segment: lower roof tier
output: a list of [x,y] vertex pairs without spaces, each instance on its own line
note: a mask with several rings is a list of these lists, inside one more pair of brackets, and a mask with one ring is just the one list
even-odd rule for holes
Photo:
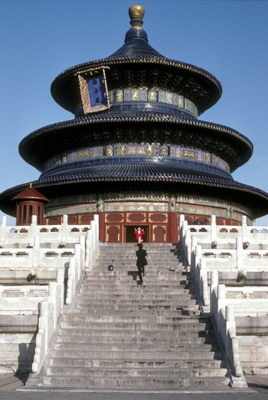
[[[190,195],[205,196],[237,203],[249,210],[252,219],[258,218],[268,213],[268,193],[261,190],[235,181],[230,179],[222,179],[208,174],[198,175],[178,173],[175,169],[171,171],[170,168],[166,169],[164,165],[155,169],[151,166],[139,164],[138,166],[125,165],[125,170],[121,164],[105,168],[103,166],[94,168],[90,174],[86,174],[58,176],[43,178],[32,182],[32,186],[49,199],[53,199],[64,196],[71,196],[79,194],[101,193],[134,190],[140,192],[148,190],[155,191],[167,191],[170,193],[185,193]],[[11,199],[29,186],[29,183],[11,188],[0,194],[0,207],[3,212],[11,215],[15,215],[16,204]]]

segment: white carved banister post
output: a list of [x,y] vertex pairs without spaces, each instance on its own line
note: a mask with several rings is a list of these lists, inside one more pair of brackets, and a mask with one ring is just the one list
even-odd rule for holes
[[90,243],[91,241],[92,255],[92,260],[93,262],[95,255],[96,245],[95,228],[95,221],[91,221],[90,226],[91,234],[91,238]]
[[212,242],[217,243],[217,236],[216,219],[216,215],[211,215],[211,239],[210,237],[211,244]]
[[245,242],[249,242],[250,238],[248,234],[247,218],[246,216],[242,216],[242,243]]
[[5,243],[6,237],[6,230],[7,222],[7,218],[8,217],[4,216],[2,218],[2,223],[0,229],[0,245],[3,245]]
[[91,239],[91,244],[94,252],[95,248],[95,234],[94,236],[95,228],[95,222],[94,220],[90,222]]
[[80,244],[75,244],[75,252],[74,257],[76,262],[77,270],[77,278],[75,284],[76,285],[78,280],[80,279],[81,271],[81,249]]
[[195,260],[195,252],[197,244],[197,236],[192,236],[191,239],[190,256],[190,261],[189,265],[191,266],[191,269],[194,268]]
[[45,344],[44,352],[46,355],[48,348],[48,307],[49,305],[47,301],[45,302],[41,302],[40,305],[40,310],[39,325],[43,328],[44,332],[43,331],[44,336],[44,340]]
[[207,277],[206,260],[203,258],[201,258],[200,271],[202,286],[202,293],[203,301],[205,306],[209,305],[209,297],[208,290]]
[[185,216],[184,215],[180,215],[179,218],[179,230],[180,242],[182,239],[182,226],[185,219]]
[[[221,284],[217,286],[217,296],[218,300],[217,309],[217,323],[218,331],[220,331],[219,323],[220,311],[222,308],[224,313],[225,313],[225,285],[223,284]],[[223,336],[222,338],[223,342],[225,338]]]
[[57,285],[60,285],[61,289],[61,309],[63,308],[64,302],[64,272],[65,274],[64,268],[60,268],[58,269],[57,270],[57,278],[56,276]]
[[[235,321],[234,310],[234,306],[232,305],[228,305],[225,307],[226,323],[226,335],[228,335],[228,330],[231,328],[233,328],[235,332]],[[230,351],[228,344],[230,343],[227,343],[227,354],[229,354],[229,349]]]
[[238,340],[236,336],[236,326],[235,321],[234,306],[232,305],[227,305],[225,310],[226,320],[226,335],[227,339],[226,348],[226,353],[232,365],[234,376],[239,377],[243,376],[243,371],[240,363],[239,348]]
[[85,258],[86,256],[85,268],[89,268],[91,265],[91,250],[90,241],[91,235],[90,230],[87,231],[86,244],[86,254]]
[[217,304],[217,295],[218,277],[218,271],[214,270],[211,272],[211,276],[210,295],[210,309],[216,323],[217,323],[217,310],[218,308],[216,302]]
[[188,226],[188,222],[184,220],[182,223],[182,240],[183,246],[186,246],[186,233]]
[[191,265],[191,237],[190,230],[188,229],[186,230],[185,243],[185,250],[184,248],[185,257],[187,260],[187,266]]
[[83,271],[85,267],[86,255],[86,240],[85,236],[80,236],[79,239],[80,248],[81,262],[81,268]]
[[32,246],[33,246],[35,237],[37,234],[37,217],[38,216],[34,215],[32,217],[31,227],[30,228],[30,232],[29,245]]
[[99,245],[99,215],[97,214],[94,215],[95,228],[96,244],[96,251],[98,251]]
[[181,246],[183,250],[184,257],[188,263],[187,252],[187,247],[186,236],[187,228],[188,224],[187,221],[183,220],[181,230]]
[[[195,271],[197,271],[197,264],[199,264],[201,260],[202,256],[202,248],[199,243],[195,248],[195,256],[194,267]],[[194,273],[196,274],[196,272]]]
[[53,330],[55,330],[57,325],[57,318],[58,314],[57,305],[57,282],[50,282],[49,285],[49,291],[48,302],[49,304],[53,304],[54,311],[53,316]]
[[[34,242],[32,253],[32,267],[35,269],[39,267],[40,255],[40,237],[35,235]],[[35,272],[37,272],[36,270]]]
[[63,217],[61,228],[61,237],[60,242],[61,240],[61,245],[65,245],[68,239],[68,215],[64,214]]
[[76,261],[74,257],[70,257],[69,260],[68,278],[67,285],[66,303],[67,305],[71,304],[73,298],[75,283],[75,276],[76,272],[75,269],[76,265]]
[[242,239],[241,237],[237,237],[236,240],[236,268],[240,270],[243,269],[243,252]]
[[212,294],[214,288],[215,289],[216,289],[218,285],[218,271],[214,270],[211,273],[211,282],[210,291]]

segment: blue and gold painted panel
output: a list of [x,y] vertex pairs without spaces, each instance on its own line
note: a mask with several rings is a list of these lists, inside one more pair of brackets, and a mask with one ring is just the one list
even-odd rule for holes
[[93,159],[93,158],[129,156],[169,157],[177,159],[186,159],[201,162],[199,163],[209,164],[230,173],[230,166],[225,161],[214,155],[202,150],[176,145],[152,143],[130,143],[124,144],[118,143],[118,144],[80,149],[69,153],[63,153],[62,155],[58,155],[48,160],[44,166],[44,170],[55,166],[61,164],[74,162],[80,160]]
[[153,88],[148,90],[143,88],[127,88],[123,89],[115,89],[109,92],[109,98],[110,104],[114,104],[123,102],[138,101],[151,102],[155,103],[156,102],[173,105],[179,108],[186,110],[192,114],[197,118],[198,116],[198,110],[195,104],[191,101],[176,93],[174,93],[160,89]]
[[89,96],[91,107],[94,107],[102,105],[106,105],[107,103],[105,96],[105,89],[102,75],[98,75],[91,78],[86,79],[88,87],[89,95]]

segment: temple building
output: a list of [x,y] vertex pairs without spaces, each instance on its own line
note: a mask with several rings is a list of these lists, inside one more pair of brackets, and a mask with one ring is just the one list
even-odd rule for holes
[[[147,34],[143,28],[144,7],[132,6],[129,10],[131,28],[127,31],[123,46],[106,58],[89,62],[72,67],[60,74],[52,83],[51,92],[54,99],[60,106],[74,114],[74,119],[43,127],[25,137],[19,145],[19,152],[24,160],[42,172],[39,178],[31,183],[32,188],[39,192],[43,198],[45,224],[60,224],[64,213],[68,215],[70,224],[89,224],[95,214],[99,214],[100,228],[100,240],[106,242],[134,242],[133,228],[139,226],[145,230],[145,242],[177,242],[179,237],[179,216],[183,213],[190,224],[209,224],[213,213],[218,224],[241,225],[242,216],[246,216],[249,226],[255,218],[268,214],[268,194],[259,189],[234,181],[231,174],[249,160],[254,149],[250,140],[231,128],[199,119],[200,115],[215,104],[221,98],[222,90],[220,82],[210,73],[193,65],[166,58],[149,45]],[[29,187],[30,182],[6,190],[0,194],[0,207],[3,212],[15,216],[17,207],[14,198]]]

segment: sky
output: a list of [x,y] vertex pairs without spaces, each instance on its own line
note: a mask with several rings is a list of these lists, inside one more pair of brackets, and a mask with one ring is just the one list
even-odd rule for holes
[[[51,97],[50,86],[53,80],[66,69],[75,65],[109,56],[123,45],[126,31],[130,28],[128,10],[132,4],[140,4],[144,6],[145,12],[143,27],[147,33],[150,45],[166,57],[198,66],[213,74],[222,83],[223,93],[217,104],[203,114],[199,119],[226,125],[240,132],[254,143],[254,152],[252,158],[243,166],[233,173],[234,179],[268,192],[268,164],[267,160],[268,138],[267,113],[268,75],[267,73],[268,57],[267,45],[268,35],[268,1],[219,1],[141,0],[140,2],[123,0],[0,0],[0,192],[16,185],[38,179],[40,173],[22,159],[18,152],[18,145],[25,136],[46,125],[66,120],[73,119],[73,115],[60,107]],[[268,226],[268,215],[257,220],[256,225]],[[8,225],[15,224],[15,218],[7,217]],[[0,210],[0,220],[4,215]]]

